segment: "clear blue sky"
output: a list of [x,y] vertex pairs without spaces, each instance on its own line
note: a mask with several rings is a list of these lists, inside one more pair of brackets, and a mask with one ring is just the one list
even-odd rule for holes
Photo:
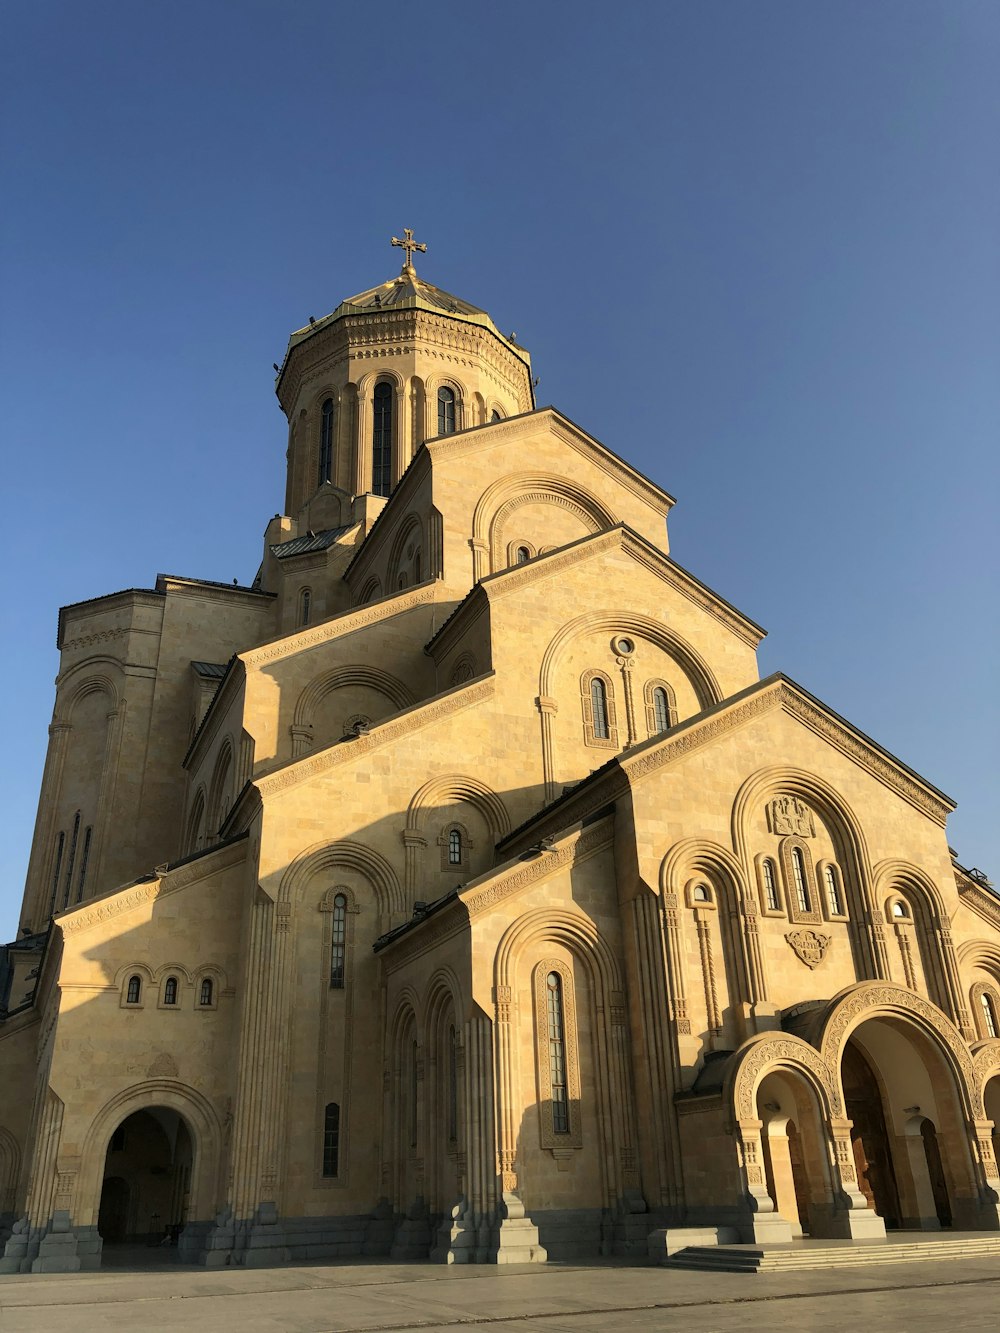
[[1000,437],[1000,7],[993,0],[570,4],[337,4],[307,0],[35,1],[5,7],[2,67],[2,414],[6,533],[0,694],[5,832],[0,849],[0,935],[15,928],[51,712],[58,605],[154,580],[157,570],[224,580],[254,576],[265,522],[282,505],[285,431],[272,386],[288,332],[399,267],[388,236],[409,225],[430,248],[419,269],[430,280],[487,308],[533,352],[539,393],[678,496],[671,532],[674,557],[771,631],[760,652],[761,671],[784,670],[960,802],[949,831],[962,860],[1000,877],[998,813],[998,441]]

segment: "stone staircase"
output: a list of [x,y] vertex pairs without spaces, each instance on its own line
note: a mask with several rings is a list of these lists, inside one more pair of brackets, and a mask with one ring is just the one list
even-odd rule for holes
[[955,1261],[974,1257],[995,1256],[1000,1260],[1000,1233],[969,1233],[959,1238],[911,1240],[893,1238],[875,1243],[843,1242],[825,1245],[819,1241],[798,1241],[786,1246],[763,1247],[747,1245],[692,1246],[684,1248],[663,1261],[664,1267],[706,1271],[759,1273],[782,1273],[803,1270],[950,1260]]

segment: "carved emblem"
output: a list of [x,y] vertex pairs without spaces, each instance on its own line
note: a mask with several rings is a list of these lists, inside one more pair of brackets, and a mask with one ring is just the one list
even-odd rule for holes
[[812,837],[815,833],[814,817],[808,806],[797,797],[789,795],[775,797],[769,804],[767,808],[769,829],[773,834],[782,836]]
[[822,960],[831,941],[831,936],[809,929],[801,929],[787,933],[785,937],[799,959],[810,969],[814,969]]

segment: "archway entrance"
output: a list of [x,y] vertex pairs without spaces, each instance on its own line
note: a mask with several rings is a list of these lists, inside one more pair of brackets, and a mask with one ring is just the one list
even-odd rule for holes
[[794,1236],[821,1235],[828,1231],[833,1203],[821,1117],[814,1093],[805,1080],[788,1069],[769,1073],[762,1081],[757,1092],[757,1113],[762,1122],[762,1141],[766,1184],[777,1213],[790,1224]]
[[898,1228],[901,1223],[899,1194],[879,1086],[873,1070],[859,1047],[851,1041],[845,1050],[842,1074],[847,1116],[853,1121],[852,1144],[859,1186],[873,1210],[882,1217],[887,1228]]
[[181,1114],[167,1107],[151,1107],[131,1114],[116,1127],[107,1147],[97,1225],[104,1244],[104,1259],[113,1258],[115,1247],[143,1245],[169,1247],[175,1245],[187,1218],[193,1156],[193,1139]]

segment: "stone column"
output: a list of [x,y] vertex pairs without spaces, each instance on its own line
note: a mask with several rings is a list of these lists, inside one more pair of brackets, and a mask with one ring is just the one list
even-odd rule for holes
[[540,717],[541,733],[542,762],[545,797],[547,802],[556,798],[557,792],[554,778],[553,729],[552,719],[558,710],[558,703],[554,698],[547,696],[537,696],[535,701]]
[[830,1120],[827,1128],[830,1152],[830,1165],[834,1197],[834,1205],[828,1235],[832,1238],[880,1240],[885,1238],[885,1223],[871,1208],[858,1183],[851,1137],[852,1120],[838,1117]]
[[546,1262],[548,1253],[539,1245],[538,1231],[528,1218],[518,1192],[516,1153],[521,1104],[517,1062],[516,1034],[512,1029],[512,1008],[516,1023],[517,1005],[509,986],[496,986],[495,991],[495,1012],[494,1035],[496,1079],[495,1105],[500,1193],[490,1245],[492,1260],[498,1264]]
[[775,1202],[767,1191],[761,1137],[762,1122],[758,1119],[737,1121],[737,1153],[745,1195],[743,1212],[745,1216],[740,1223],[741,1239],[746,1242],[778,1244],[790,1242],[793,1238],[791,1224],[776,1211]]

